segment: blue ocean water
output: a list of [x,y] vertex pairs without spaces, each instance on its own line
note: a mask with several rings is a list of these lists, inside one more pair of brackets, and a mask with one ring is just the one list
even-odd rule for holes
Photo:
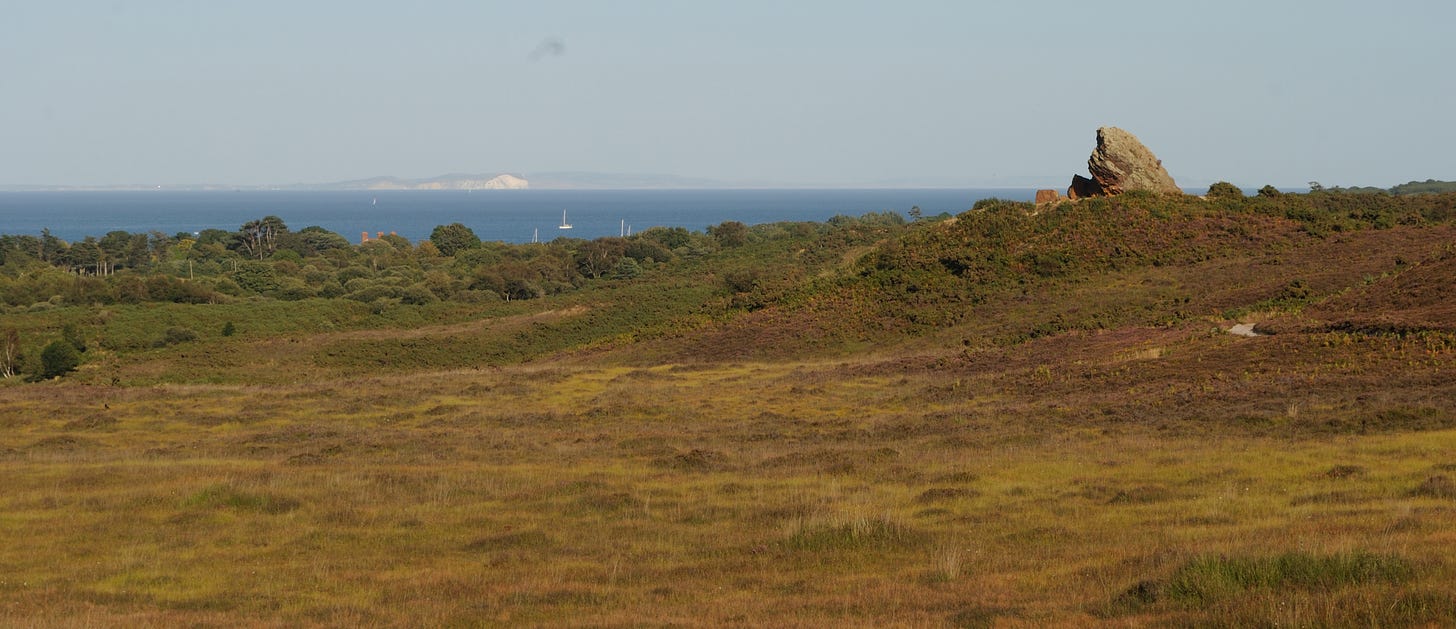
[[[429,191],[83,191],[0,192],[0,234],[39,235],[44,228],[57,237],[72,242],[118,230],[136,233],[159,231],[168,235],[211,229],[236,230],[245,222],[269,215],[279,216],[292,230],[318,225],[357,243],[361,232],[394,232],[414,242],[427,238],[435,226],[459,222],[471,227],[483,240],[511,242],[549,241],[560,236],[589,239],[617,235],[629,228],[634,234],[652,226],[683,227],[695,231],[730,220],[756,224],[784,221],[824,221],[836,215],[858,216],[870,212],[892,211],[904,214],[917,205],[926,216],[966,211],[978,200],[989,197],[1030,201],[1035,191],[1026,189],[786,189],[782,190],[535,190]],[[572,229],[559,229],[564,209]]]

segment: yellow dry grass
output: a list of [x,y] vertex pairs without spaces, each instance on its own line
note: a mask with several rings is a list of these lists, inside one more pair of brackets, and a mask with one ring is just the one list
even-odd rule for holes
[[[1125,419],[1126,409],[1072,381],[1089,380],[1141,390],[1168,404],[1194,392],[1167,389],[1178,360],[1216,362],[1237,341],[1196,331],[1111,337],[1047,341],[1095,347],[994,358],[995,369],[952,355],[864,358],[848,361],[623,366],[568,360],[504,368],[309,380],[288,385],[111,387],[53,383],[0,390],[0,624],[32,626],[357,626],[1099,626],[1274,623],[1311,624],[1442,622],[1453,619],[1456,500],[1414,490],[1456,468],[1456,430],[1296,433],[1277,426],[1349,411],[1284,393],[1266,431],[1148,405],[1148,421]],[[1124,605],[1129,588],[1166,578],[1195,556],[1269,556],[1291,551],[1319,554],[1365,552],[1409,558],[1418,569],[1409,582],[1320,589],[1258,589],[1204,606],[1170,601]],[[1305,355],[1304,367],[1358,379],[1347,354]],[[1188,384],[1215,397],[1246,383],[1229,368],[1223,377]],[[1428,611],[1391,615],[1389,601],[1420,595]],[[1441,354],[1411,369],[1449,375],[1450,356]]]

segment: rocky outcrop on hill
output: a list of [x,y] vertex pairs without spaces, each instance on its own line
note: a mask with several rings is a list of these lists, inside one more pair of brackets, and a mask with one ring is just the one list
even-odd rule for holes
[[1064,199],[1057,190],[1051,189],[1042,189],[1036,191],[1034,202],[1038,206],[1046,204],[1056,203]]
[[1113,195],[1135,190],[1141,190],[1164,194],[1181,194],[1182,192],[1154,154],[1132,134],[1117,127],[1105,127],[1097,129],[1097,146],[1087,161],[1091,178],[1075,175],[1066,195],[1072,199]]

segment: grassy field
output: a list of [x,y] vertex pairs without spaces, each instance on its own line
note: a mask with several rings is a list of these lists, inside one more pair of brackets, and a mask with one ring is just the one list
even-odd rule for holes
[[[1440,424],[1420,433],[1355,424],[1339,399],[1321,400],[1323,387],[1379,398],[1381,387],[1335,369],[1276,396],[1238,374],[1128,401],[1129,391],[1169,387],[1150,372],[1177,372],[1184,365],[1279,337],[1245,339],[1188,331],[1151,333],[1159,350],[1096,335],[1047,341],[1079,346],[1081,373],[1019,363],[1014,351],[987,364],[919,356],[841,361],[611,367],[564,364],[330,380],[292,385],[35,386],[7,389],[2,407],[6,506],[0,520],[0,613],[13,624],[446,624],[792,624],[1019,626],[1167,623],[1408,624],[1456,619],[1451,518],[1456,515],[1456,432],[1436,400],[1385,399],[1369,404],[1368,418]],[[1291,554],[1316,563],[1354,557],[1396,566],[1369,573],[1314,567],[1309,577],[1245,584],[1196,575],[1211,561],[1276,561]],[[1316,339],[1279,350],[1310,352],[1332,364],[1386,361],[1399,347],[1348,348]],[[1151,374],[1071,398],[1064,381],[1140,368]],[[1253,387],[1246,411],[1167,413],[1160,403],[1197,408]],[[1175,593],[1174,584],[1199,577],[1215,581],[1196,595]],[[1431,378],[1451,374],[1450,353],[1428,359]]]
[[[559,298],[488,305],[333,309],[325,302],[67,308],[24,315],[90,321],[92,334],[141,339],[179,321],[205,333],[192,344],[94,348],[79,373],[49,382],[0,385],[0,624],[19,626],[912,626],[916,627],[1257,626],[1448,626],[1456,623],[1456,341],[1446,299],[1452,281],[1449,227],[1427,226],[1309,237],[1279,226],[1279,236],[1166,264],[1126,264],[966,295],[971,314],[936,325],[896,328],[876,292],[842,274],[799,279],[753,307],[731,312],[684,309],[670,304],[724,300],[721,290],[681,280],[614,285]],[[852,276],[873,250],[858,248],[834,264]],[[1274,335],[1241,338],[1225,330],[1245,320]],[[224,321],[237,321],[237,336],[216,335]],[[905,303],[905,311],[931,312],[928,303]]]

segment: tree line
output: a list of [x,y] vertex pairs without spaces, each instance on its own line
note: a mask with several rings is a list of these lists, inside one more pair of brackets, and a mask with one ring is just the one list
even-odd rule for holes
[[293,230],[278,216],[265,216],[230,231],[215,229],[180,234],[112,232],[70,244],[44,231],[39,236],[0,234],[0,304],[11,307],[155,302],[206,303],[237,297],[258,296],[289,300],[318,297],[351,299],[368,302],[417,304],[441,300],[467,301],[529,299],[572,290],[593,279],[631,279],[649,269],[747,243],[749,227],[733,220],[697,233],[680,227],[649,229],[629,237],[610,237],[591,240],[560,238],[546,243],[516,244],[483,241],[460,222],[435,227],[429,238],[415,243],[394,234],[354,245],[338,234],[316,226]]
[[[628,282],[647,274],[679,270],[717,279],[728,295],[764,294],[785,281],[755,269],[764,265],[800,267],[838,259],[843,248],[885,238],[885,229],[906,224],[902,215],[886,212],[854,217],[837,216],[824,223],[781,223],[750,226],[731,220],[697,232],[680,227],[654,227],[627,237],[606,237],[589,240],[562,237],[545,243],[517,244],[483,241],[461,222],[435,227],[428,238],[415,242],[393,234],[355,244],[317,225],[293,231],[280,216],[264,216],[231,231],[216,229],[178,234],[113,232],[68,243],[44,230],[39,236],[0,234],[0,312],[41,312],[59,308],[166,302],[189,304],[229,303],[244,300],[344,299],[364,303],[376,315],[398,306],[420,306],[439,302],[476,303],[543,298],[606,282]],[[79,366],[87,350],[81,334],[46,332],[48,339],[22,339],[17,331],[0,325],[0,379],[23,375],[39,380],[63,375]],[[159,347],[198,339],[198,333],[185,327],[171,327],[148,343]],[[794,260],[778,259],[785,250],[795,250]],[[226,324],[221,335],[231,336],[232,323]]]

